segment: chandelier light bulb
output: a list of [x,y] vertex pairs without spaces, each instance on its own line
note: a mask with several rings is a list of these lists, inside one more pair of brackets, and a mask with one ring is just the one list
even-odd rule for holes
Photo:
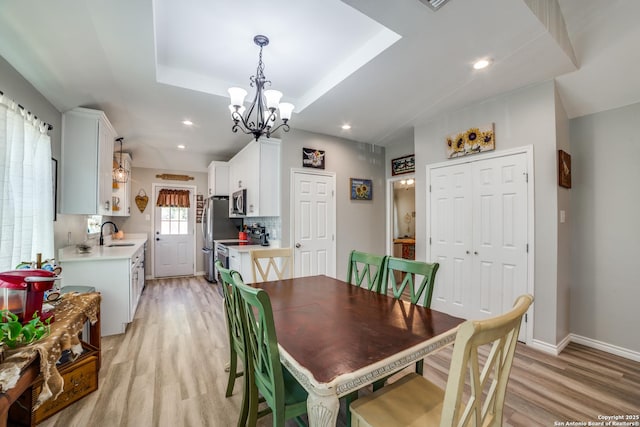
[[280,116],[283,121],[287,121],[291,118],[292,112],[294,108],[294,105],[290,103],[281,103],[280,102],[279,107]]
[[228,89],[228,91],[230,96],[231,104],[232,106],[236,106],[241,107],[244,103],[244,99],[247,95],[247,91],[241,88],[236,87],[232,87]]
[[283,96],[282,92],[275,90],[265,90],[264,95],[265,99],[267,108],[271,110],[272,108],[273,110],[277,109],[281,98]]

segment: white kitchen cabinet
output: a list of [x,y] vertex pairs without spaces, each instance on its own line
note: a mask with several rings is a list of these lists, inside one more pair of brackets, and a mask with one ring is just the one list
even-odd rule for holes
[[229,166],[227,162],[213,161],[208,165],[208,196],[229,196]]
[[129,313],[130,317],[130,321],[132,321],[136,311],[141,294],[144,288],[145,281],[144,262],[145,254],[144,245],[138,249],[130,261],[131,265],[130,284],[130,308]]
[[123,168],[130,172],[127,182],[123,183],[112,181],[112,216],[130,216],[131,212],[131,156],[127,153],[122,153],[122,159],[120,159],[120,154],[119,152],[114,155],[113,166],[122,164]]
[[241,275],[245,283],[252,283],[253,281],[251,261],[251,256],[249,251],[240,251],[232,247],[228,247],[229,254],[228,252],[229,269],[232,270],[238,271]]
[[64,113],[62,122],[61,167],[61,213],[72,214],[88,214],[111,215],[112,189],[113,142],[118,135],[102,111],[83,108],[76,108]]
[[101,335],[106,336],[124,333],[127,324],[133,321],[138,304],[140,296],[144,288],[144,241],[129,247],[95,247],[92,253],[84,255],[75,254],[75,247],[64,248],[59,255],[61,265],[64,272],[62,276],[62,286],[93,286],[101,295]]
[[280,216],[280,140],[271,138],[251,142],[229,161],[230,169],[229,193],[242,189],[247,189],[245,204],[247,217]]

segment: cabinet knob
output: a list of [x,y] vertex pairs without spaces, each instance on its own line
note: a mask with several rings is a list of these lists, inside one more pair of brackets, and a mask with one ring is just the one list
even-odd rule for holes
[[467,249],[466,254],[470,254],[470,250],[469,252]]
[[478,252],[476,251],[474,251],[474,255],[478,255]]
[[302,245],[300,243],[296,243],[295,246],[296,248],[300,248]]

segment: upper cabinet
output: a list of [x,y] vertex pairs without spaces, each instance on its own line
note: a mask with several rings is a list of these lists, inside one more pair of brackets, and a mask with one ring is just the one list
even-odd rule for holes
[[114,141],[117,136],[116,132],[102,111],[83,108],[77,108],[63,113],[62,128],[62,143],[61,206],[61,213],[72,214],[87,214],[112,215],[112,179],[113,147]]
[[208,197],[217,196],[229,196],[229,166],[227,162],[213,161],[208,165]]
[[131,156],[127,153],[122,153],[122,159],[120,159],[120,152],[116,152],[113,159],[113,168],[118,167],[121,163],[125,170],[129,171],[129,177],[127,182],[123,183],[112,180],[112,201],[111,205],[112,209],[112,216],[130,216],[131,202]]
[[229,161],[229,194],[242,189],[247,189],[245,204],[247,217],[255,216],[280,216],[280,139],[269,138],[251,142]]

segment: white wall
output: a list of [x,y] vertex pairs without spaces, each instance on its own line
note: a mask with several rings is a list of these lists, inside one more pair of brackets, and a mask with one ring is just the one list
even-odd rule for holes
[[[302,147],[326,150],[325,171],[336,172],[337,233],[336,238],[336,273],[338,278],[346,278],[349,252],[354,249],[379,254],[385,254],[385,148],[369,144],[361,143],[326,135],[292,129],[291,132],[281,135],[281,195],[282,245],[290,245],[290,169],[302,167]],[[350,200],[350,178],[364,178],[373,180],[373,201],[358,201]]]
[[638,305],[640,298],[640,281],[638,273],[640,229],[639,213],[640,209],[640,134],[637,129],[640,118],[640,103],[629,106],[570,120],[572,171],[571,207],[574,214],[571,233],[572,237],[571,329],[574,334],[640,352],[640,335],[637,330],[640,320]]
[[[566,311],[569,307],[557,307],[557,188],[556,165],[555,91],[553,81],[524,88],[467,107],[459,111],[443,114],[433,121],[415,126],[416,181],[416,235],[426,237],[426,164],[446,161],[445,136],[454,132],[491,122],[495,123],[496,149],[501,150],[529,145],[534,145],[535,183],[535,308],[534,339],[555,346],[558,342],[556,331],[557,313]],[[416,259],[426,259],[426,240],[418,239],[416,243]]]

